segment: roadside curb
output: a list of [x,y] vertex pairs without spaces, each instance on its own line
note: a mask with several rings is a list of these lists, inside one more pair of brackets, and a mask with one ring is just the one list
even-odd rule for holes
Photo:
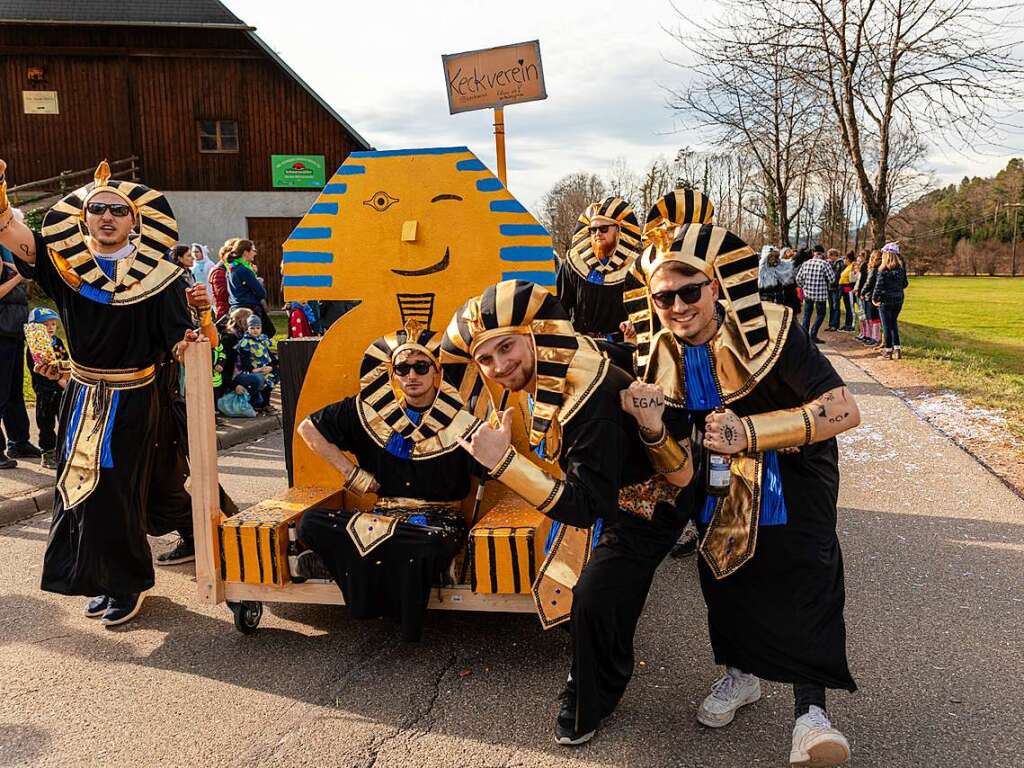
[[[223,451],[280,429],[282,425],[280,412],[243,420],[233,420],[220,427],[217,432],[217,450]],[[49,485],[0,502],[0,527],[15,523],[43,512],[48,512],[52,510],[54,487]]]

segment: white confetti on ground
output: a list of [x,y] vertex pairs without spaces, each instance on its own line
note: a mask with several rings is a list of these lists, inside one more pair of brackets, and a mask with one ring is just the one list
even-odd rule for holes
[[1000,412],[971,404],[955,393],[948,390],[908,397],[905,392],[898,389],[892,390],[905,401],[913,411],[957,441],[969,441],[1012,446],[1016,448],[1023,448],[1024,444],[1007,429],[1007,420]]

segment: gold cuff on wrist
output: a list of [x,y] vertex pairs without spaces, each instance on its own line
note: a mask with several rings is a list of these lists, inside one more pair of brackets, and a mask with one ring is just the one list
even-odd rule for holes
[[670,474],[682,470],[688,462],[688,455],[677,440],[668,434],[667,430],[663,430],[662,436],[654,443],[648,443],[641,438],[653,469],[660,474]]
[[554,479],[538,466],[517,452],[511,445],[491,472],[491,476],[516,493],[540,512],[545,513],[557,503],[563,493],[565,485],[563,481]]
[[814,415],[809,406],[805,405],[799,408],[782,410],[742,417],[741,421],[747,438],[747,452],[754,453],[774,449],[797,447],[808,445],[814,441],[815,433]]
[[346,479],[343,487],[361,496],[366,495],[374,481],[374,477],[368,472],[364,470],[355,464],[352,471]]
[[7,183],[5,175],[0,177],[0,214],[6,213],[10,210],[10,206],[7,194]]

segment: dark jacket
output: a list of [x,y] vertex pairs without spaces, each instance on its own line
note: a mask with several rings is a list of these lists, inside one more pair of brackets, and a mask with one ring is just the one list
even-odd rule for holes
[[884,304],[892,304],[902,302],[904,297],[904,292],[908,285],[908,279],[904,267],[896,267],[892,269],[878,271],[872,294],[872,300]]
[[862,287],[861,292],[862,296],[870,299],[873,295],[873,292],[879,270],[878,268],[871,268],[868,272],[867,277]]
[[[25,283],[21,282],[3,296],[0,300],[0,336],[10,338],[21,339],[24,335],[23,326],[27,321],[29,313],[27,290]],[[18,275],[12,256],[5,258],[10,252],[2,249],[6,253],[0,253],[0,284],[5,283]]]
[[262,301],[266,298],[266,291],[253,272],[247,267],[239,265],[230,268],[228,275],[228,286],[231,308],[242,307],[256,308],[260,306]]

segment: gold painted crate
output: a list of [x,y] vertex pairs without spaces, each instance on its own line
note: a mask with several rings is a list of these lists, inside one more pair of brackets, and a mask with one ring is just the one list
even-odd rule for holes
[[283,585],[290,580],[287,555],[289,541],[288,528],[290,524],[296,524],[305,510],[318,506],[340,507],[340,493],[317,487],[290,489],[279,498],[265,500],[231,517],[223,518],[218,529],[219,548],[222,579],[227,582],[251,584]]
[[470,564],[470,584],[473,592],[487,594],[529,594],[538,569],[544,558],[544,544],[550,528],[550,520],[514,496],[502,499],[470,529],[466,556]]

